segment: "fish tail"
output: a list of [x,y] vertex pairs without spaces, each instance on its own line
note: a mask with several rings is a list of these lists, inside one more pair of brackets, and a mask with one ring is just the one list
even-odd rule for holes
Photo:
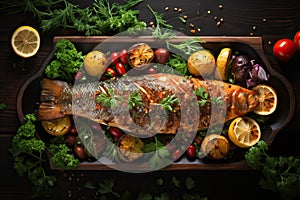
[[56,80],[43,79],[41,82],[41,90],[42,88],[40,99],[40,103],[37,112],[37,119],[42,120],[49,120],[64,117],[70,114],[72,99],[71,86],[67,83],[62,81]]

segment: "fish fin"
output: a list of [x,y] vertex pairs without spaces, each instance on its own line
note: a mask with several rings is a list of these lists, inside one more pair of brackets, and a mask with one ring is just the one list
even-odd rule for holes
[[42,88],[40,99],[40,103],[37,112],[37,119],[40,120],[49,120],[64,117],[70,114],[71,114],[68,108],[71,107],[72,100],[71,87],[67,82],[56,80],[43,79],[41,82],[41,90]]

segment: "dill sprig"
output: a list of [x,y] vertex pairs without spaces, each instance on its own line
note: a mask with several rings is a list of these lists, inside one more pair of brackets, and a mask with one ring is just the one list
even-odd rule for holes
[[173,26],[167,23],[167,22],[163,17],[163,15],[156,12],[149,6],[151,5],[147,5],[154,17],[156,22],[156,24],[155,28],[152,29],[152,36],[156,38],[163,39],[168,39],[176,36],[176,34],[172,31],[168,30],[171,29],[173,29]]
[[198,38],[192,38],[185,40],[185,41],[178,44],[171,43],[170,41],[166,41],[167,47],[168,49],[172,49],[172,48],[177,50],[187,55],[189,55],[199,50],[205,49],[198,43],[202,43],[205,41],[203,41]]

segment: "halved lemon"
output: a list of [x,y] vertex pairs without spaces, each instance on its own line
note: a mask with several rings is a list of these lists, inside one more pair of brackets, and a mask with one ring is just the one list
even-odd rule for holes
[[42,126],[45,130],[45,131],[51,135],[56,136],[60,136],[64,135],[70,131],[71,127],[71,120],[69,116],[67,116],[65,117],[51,120],[43,121],[41,122]]
[[239,147],[243,148],[247,148],[252,146],[254,145],[260,140],[261,136],[261,132],[259,124],[253,119],[249,117],[239,117],[233,120],[230,125],[229,127],[228,134],[229,138],[233,143]]
[[25,58],[30,57],[36,54],[39,49],[40,45],[40,36],[37,30],[29,26],[22,26],[17,29],[14,32],[11,38],[11,43],[12,47],[16,54],[20,56]]
[[221,50],[216,60],[215,78],[218,80],[226,80],[226,75],[227,67],[231,59],[232,50],[231,49],[226,47],[226,48],[221,49]]
[[228,155],[229,151],[229,143],[226,137],[223,136],[218,134],[209,134],[204,138],[202,143],[201,146],[201,152],[208,157],[214,159],[221,159]]
[[259,103],[258,107],[254,110],[255,113],[261,115],[269,115],[273,113],[276,109],[278,100],[277,95],[275,91],[272,87],[262,84],[261,84],[254,87],[253,90],[258,92],[259,96]]

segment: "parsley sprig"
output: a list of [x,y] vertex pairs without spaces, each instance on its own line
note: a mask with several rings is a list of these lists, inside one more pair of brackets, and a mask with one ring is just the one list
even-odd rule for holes
[[262,177],[260,180],[259,184],[262,188],[276,192],[281,193],[283,199],[296,199],[299,197],[300,193],[299,189],[300,185],[300,158],[293,156],[281,156],[277,157],[275,156],[271,156],[268,152],[268,147],[266,143],[262,139],[255,146],[251,147],[245,155],[245,159],[250,167],[256,170],[260,170],[262,173]]
[[204,87],[198,87],[194,92],[195,95],[200,97],[200,100],[198,102],[201,107],[208,103],[212,103],[216,105],[222,105],[223,101],[222,97],[221,96],[215,97],[217,96],[211,96],[213,97],[209,98],[209,94],[206,92]]
[[10,150],[13,158],[13,166],[19,176],[27,175],[27,176],[34,186],[34,197],[47,197],[51,194],[56,177],[55,176],[47,175],[43,167],[43,164],[45,161],[43,157],[43,152],[45,151],[46,145],[42,140],[36,138],[35,135],[36,130],[35,125],[36,117],[32,114],[26,114],[24,123],[19,127],[16,134],[12,140],[12,146]]
[[154,142],[151,142],[145,145],[144,150],[145,153],[149,153],[153,152],[153,154],[148,154],[152,156],[149,160],[149,165],[151,169],[155,169],[160,166],[159,165],[163,164],[163,160],[168,158],[170,155],[168,150],[164,144],[160,141],[156,135],[154,137]]
[[96,98],[96,102],[103,106],[107,108],[116,109],[118,105],[118,99],[122,97],[121,96],[117,97],[115,94],[113,89],[109,88],[107,91],[108,94],[102,93],[99,94]]
[[142,97],[138,90],[134,90],[132,94],[130,96],[128,102],[129,108],[132,109],[133,107],[140,106],[143,104],[142,99]]

